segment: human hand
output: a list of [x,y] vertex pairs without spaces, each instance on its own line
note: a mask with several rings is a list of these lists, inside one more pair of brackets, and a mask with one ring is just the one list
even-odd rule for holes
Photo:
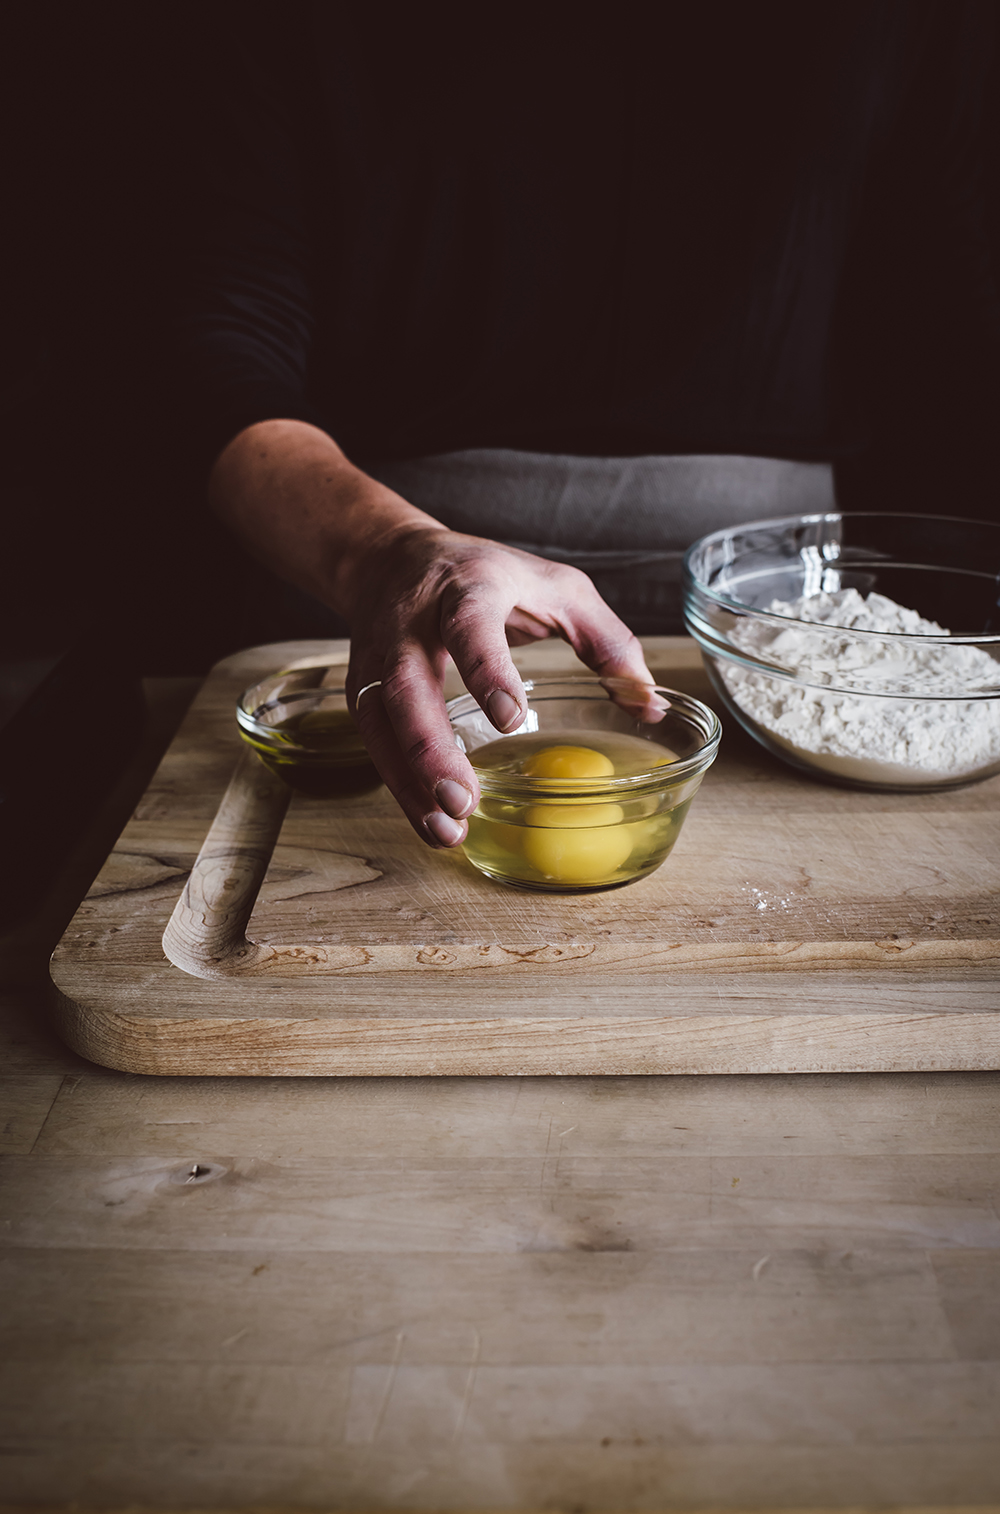
[[[581,571],[479,538],[456,534],[352,465],[328,433],[301,421],[274,419],[249,426],[228,444],[214,465],[210,486],[211,503],[251,550],[274,571],[343,614],[352,626],[352,652],[346,688],[372,759],[418,834],[433,846],[452,846],[463,840],[480,792],[472,766],[455,744],[442,693],[444,673],[452,657],[466,685],[500,731],[516,730],[526,711],[524,689],[508,647],[557,634],[598,674],[653,684],[638,642]],[[647,719],[662,718],[662,699],[642,708],[632,705],[633,688],[612,693],[622,706]]]
[[466,686],[501,733],[516,729],[526,714],[525,692],[508,647],[555,635],[566,640],[584,663],[599,674],[652,683],[639,642],[600,597],[590,579],[580,570],[479,538],[457,534],[435,525],[403,528],[372,547],[356,565],[347,612],[353,642],[346,689],[371,758],[417,833],[432,846],[455,846],[467,835],[466,819],[479,801],[479,789],[473,767],[455,744],[441,687],[451,657]]

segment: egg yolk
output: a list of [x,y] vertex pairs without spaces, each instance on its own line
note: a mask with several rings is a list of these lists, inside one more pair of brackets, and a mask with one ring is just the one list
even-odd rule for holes
[[632,837],[622,823],[625,815],[618,804],[584,804],[556,800],[528,807],[524,812],[525,827],[521,833],[521,849],[528,862],[539,872],[564,882],[591,882],[610,876],[625,862],[632,848]]
[[560,829],[583,829],[600,828],[620,824],[625,817],[621,806],[614,804],[582,804],[571,801],[552,801],[527,807],[524,812],[524,821],[527,826]]
[[534,753],[524,761],[522,771],[525,775],[539,778],[578,779],[600,778],[614,776],[614,763],[601,752],[589,748],[569,745],[555,745]]
[[[632,849],[632,838],[629,827],[615,823],[597,827],[574,825],[553,825],[547,820],[544,826],[524,828],[521,833],[521,849],[526,859],[539,873],[563,882],[574,883],[594,883],[610,877],[624,864]],[[605,806],[610,810],[621,812],[618,806]]]
[[[587,882],[613,874],[628,857],[633,842],[622,827],[623,811],[617,804],[582,804],[556,799],[526,808],[520,849],[530,864],[541,873],[566,882]],[[521,771],[536,778],[586,780],[614,776],[614,763],[604,754],[590,748],[572,745],[557,745],[537,751],[526,760]]]

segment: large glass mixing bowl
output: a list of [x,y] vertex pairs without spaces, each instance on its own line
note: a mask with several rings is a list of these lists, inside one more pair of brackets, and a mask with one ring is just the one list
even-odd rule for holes
[[[920,790],[952,787],[1000,773],[1000,525],[971,520],[901,514],[831,512],[766,520],[708,534],[690,547],[684,562],[685,622],[700,646],[709,676],[726,709],[768,750],[794,766],[831,780],[865,788]],[[850,590],[883,596],[921,617],[925,631],[852,629],[814,618]],[[788,607],[805,598],[811,603],[794,614]]]

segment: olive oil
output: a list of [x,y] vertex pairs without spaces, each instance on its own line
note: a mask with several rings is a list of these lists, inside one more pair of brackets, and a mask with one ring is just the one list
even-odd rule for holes
[[311,797],[325,798],[350,797],[372,792],[379,787],[382,781],[367,752],[357,727],[348,711],[343,709],[312,709],[292,716],[257,734],[241,730],[242,737],[254,748],[265,765],[295,790]]

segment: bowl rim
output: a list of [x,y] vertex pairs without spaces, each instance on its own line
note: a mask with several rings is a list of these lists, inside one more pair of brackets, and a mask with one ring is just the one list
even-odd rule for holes
[[[669,706],[692,725],[696,725],[695,716],[700,717],[709,733],[695,752],[686,757],[635,774],[598,780],[548,779],[505,774],[496,783],[489,779],[490,770],[477,768],[470,753],[466,753],[474,769],[482,792],[488,796],[601,798],[642,792],[649,788],[673,787],[694,774],[704,771],[714,761],[722,735],[722,722],[714,710],[696,697],[664,686],[635,679],[591,674],[521,680],[528,696],[538,691],[543,699],[546,690],[560,688],[594,691],[610,687],[638,688],[664,696]],[[446,709],[454,729],[454,715],[482,709],[474,696],[467,692],[446,701]],[[519,730],[505,733],[498,731],[496,739],[511,738],[523,732]]]
[[[347,701],[347,692],[344,686],[317,686],[294,691],[285,698],[268,698],[250,708],[246,702],[248,697],[270,681],[299,672],[326,671],[337,664],[321,665],[316,669],[282,669],[268,675],[243,690],[236,700],[236,719],[241,733],[255,737],[266,743],[269,739],[273,742],[276,727],[262,723],[258,718],[260,712],[278,704],[286,704],[300,698],[311,697],[315,704],[329,697],[342,697],[345,702],[345,709],[350,713]],[[284,739],[280,744],[283,752],[303,751],[307,753],[313,750]]]
[[[865,641],[890,642],[900,644],[960,646],[1000,646],[1000,632],[962,633],[926,633],[877,631],[804,620],[763,609],[721,593],[696,574],[692,567],[693,554],[707,544],[731,534],[769,527],[812,524],[827,521],[875,519],[906,521],[934,521],[949,525],[970,525],[982,527],[995,532],[1000,546],[1000,523],[974,518],[911,512],[833,510],[785,515],[744,522],[704,534],[688,547],[682,559],[682,576],[685,590],[692,588],[716,605],[736,614],[754,617],[777,628],[802,627],[818,634],[833,631]],[[1000,571],[992,577],[1000,581]],[[933,570],[934,564],[921,565]],[[685,603],[685,619],[689,619]]]

